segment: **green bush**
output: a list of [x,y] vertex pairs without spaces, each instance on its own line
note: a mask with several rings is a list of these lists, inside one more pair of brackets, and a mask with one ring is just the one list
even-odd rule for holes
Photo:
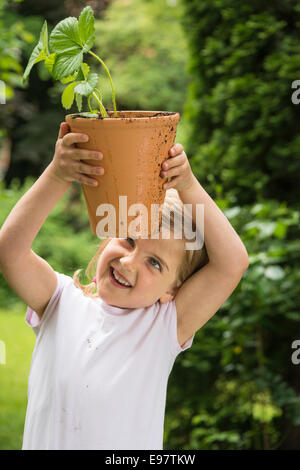
[[[201,184],[225,212],[247,247],[250,265],[238,287],[215,316],[198,333],[196,346],[182,358],[174,382],[184,387],[185,396],[191,396],[182,410],[184,419],[173,412],[174,401],[170,401],[172,419],[180,421],[180,427],[169,434],[171,445],[208,449],[246,449],[299,448],[299,390],[296,367],[291,361],[293,339],[299,339],[299,257],[300,247],[298,231],[299,219],[299,140],[297,124],[297,107],[291,102],[292,82],[299,77],[299,39],[300,9],[297,0],[283,2],[216,0],[180,0],[183,7],[182,24],[186,34],[190,55],[187,69],[191,79],[184,114],[187,132],[185,149],[190,158],[192,167]],[[184,400],[179,390],[177,400]]]
[[254,0],[248,0],[238,3],[234,0],[182,0],[184,11],[182,21],[188,39],[190,54],[188,72],[192,77],[185,109],[185,117],[192,122],[188,149],[197,170],[197,176],[205,183],[205,187],[215,195],[216,185],[222,185],[224,191],[235,204],[253,203],[257,198],[278,198],[294,203],[299,201],[298,179],[300,164],[299,154],[300,140],[298,126],[298,109],[291,101],[292,81],[299,78],[299,40],[300,6],[297,0],[271,2]]

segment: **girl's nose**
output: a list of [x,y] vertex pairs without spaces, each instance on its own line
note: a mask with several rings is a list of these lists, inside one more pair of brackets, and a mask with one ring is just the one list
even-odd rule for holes
[[125,270],[134,271],[135,267],[135,263],[133,258],[131,257],[133,256],[128,256],[120,258],[120,262],[122,266],[123,266],[127,269]]
[[127,272],[135,273],[137,271],[138,267],[138,256],[136,251],[132,251],[134,252],[128,253],[124,256],[120,258],[120,262],[121,264]]

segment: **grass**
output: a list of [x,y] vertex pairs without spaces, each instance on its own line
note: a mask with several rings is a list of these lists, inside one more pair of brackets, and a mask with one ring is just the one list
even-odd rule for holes
[[25,324],[25,317],[26,307],[22,302],[11,310],[0,309],[0,340],[5,343],[6,357],[6,364],[0,364],[0,450],[16,450],[21,449],[27,402],[27,391],[28,377],[30,369],[31,358],[35,342],[35,336],[30,327]]

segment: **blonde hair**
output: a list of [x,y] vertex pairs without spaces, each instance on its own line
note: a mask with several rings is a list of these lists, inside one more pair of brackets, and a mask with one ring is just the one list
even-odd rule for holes
[[[207,264],[209,260],[204,241],[202,247],[200,250],[185,250],[182,259],[177,268],[177,271],[175,277],[174,286],[179,286],[182,284],[197,271]],[[175,221],[176,217],[180,217],[183,212],[183,204],[176,189],[172,188],[166,191],[166,194],[162,209],[162,216],[159,230],[164,226],[170,227],[170,231],[174,231]],[[100,244],[96,252],[90,261],[85,271],[85,274],[92,282],[86,285],[80,283],[79,278],[82,269],[76,270],[73,276],[74,284],[83,291],[85,295],[92,297],[96,297],[99,295],[95,293],[96,285],[92,280],[95,276],[98,260],[102,252],[111,240],[111,238],[106,238],[101,240]],[[196,224],[190,219],[192,229],[195,234],[196,231]],[[185,239],[183,234],[183,239]]]

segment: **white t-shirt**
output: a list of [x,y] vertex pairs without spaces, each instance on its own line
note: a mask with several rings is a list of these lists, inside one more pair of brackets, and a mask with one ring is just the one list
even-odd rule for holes
[[158,301],[149,307],[135,309],[110,306],[101,299],[87,297],[74,283],[71,277],[56,272],[58,284],[40,322],[36,313],[29,306],[26,313],[26,323],[33,328],[36,337],[28,383],[28,401],[22,449],[94,450],[103,449],[109,450],[162,449],[166,395],[168,378],[177,355],[191,346],[194,335],[181,347],[177,339],[177,314],[174,301],[162,304]]

